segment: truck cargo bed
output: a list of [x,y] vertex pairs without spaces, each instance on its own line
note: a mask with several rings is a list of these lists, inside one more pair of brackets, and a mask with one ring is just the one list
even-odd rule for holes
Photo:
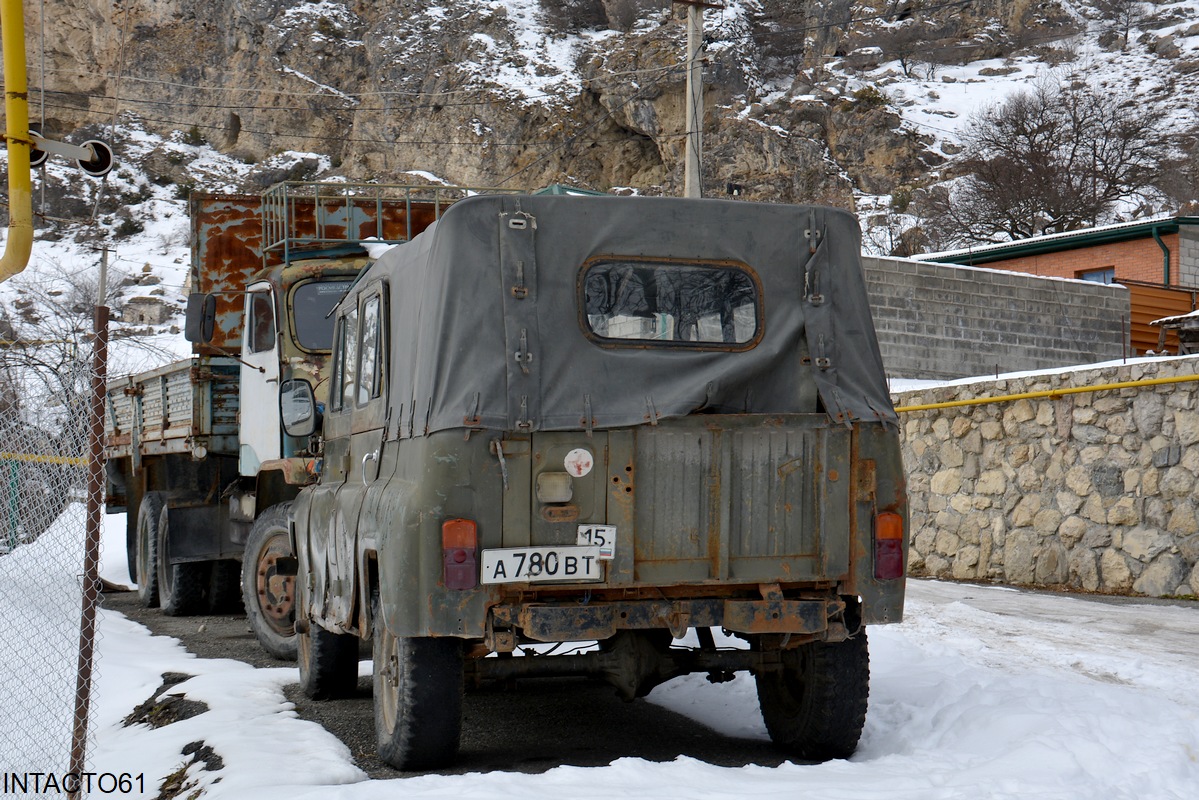
[[238,385],[240,365],[233,358],[195,356],[163,367],[109,383],[106,396],[105,443],[109,459],[175,453],[190,453],[198,457],[213,454],[236,455],[238,448]]

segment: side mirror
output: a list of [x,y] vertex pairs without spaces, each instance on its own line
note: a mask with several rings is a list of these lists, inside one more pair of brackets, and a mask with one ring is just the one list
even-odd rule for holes
[[304,438],[310,436],[316,431],[319,419],[319,414],[312,387],[305,379],[290,379],[280,383],[280,408],[282,425],[287,435],[298,438]]
[[215,328],[216,304],[216,299],[214,295],[201,293],[191,293],[188,297],[185,321],[185,336],[186,340],[193,343],[204,344],[212,340]]

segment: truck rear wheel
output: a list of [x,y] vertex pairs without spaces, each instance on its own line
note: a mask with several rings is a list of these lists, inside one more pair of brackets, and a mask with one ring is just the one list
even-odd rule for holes
[[165,506],[165,495],[159,492],[148,492],[143,497],[136,512],[135,528],[136,532],[135,554],[131,576],[137,583],[139,600],[145,608],[153,608],[159,605],[158,578],[158,559],[159,523],[162,511]]
[[866,635],[864,629],[851,639],[836,643],[815,642],[798,648],[798,662],[785,660],[782,670],[758,673],[756,680],[760,707],[767,730],[776,745],[801,759],[819,761],[849,757],[855,751],[864,725],[867,709],[869,682],[869,661]]
[[328,631],[311,622],[306,632],[296,634],[298,663],[301,689],[307,697],[316,700],[334,699],[352,696],[357,689],[358,669],[358,637],[347,634],[340,634]]
[[128,510],[126,516],[127,527],[126,534],[126,550],[128,575],[131,582],[137,583],[138,542],[139,534],[137,529],[138,521],[138,510]]
[[211,576],[211,562],[203,561],[172,564],[169,540],[170,509],[165,504],[161,510],[158,527],[158,591],[161,610],[168,616],[188,616],[198,614],[208,610],[205,593]]
[[241,583],[245,611],[252,630],[263,649],[274,657],[285,660],[294,660],[298,657],[295,629],[295,575],[279,575],[276,562],[281,558],[292,556],[288,525],[290,501],[271,506],[253,523],[247,541],[242,564]]
[[376,615],[374,635],[374,713],[379,757],[398,770],[411,771],[429,770],[447,765],[456,758],[460,743],[464,684],[464,661],[462,640],[432,637],[397,638],[387,631],[380,615]]

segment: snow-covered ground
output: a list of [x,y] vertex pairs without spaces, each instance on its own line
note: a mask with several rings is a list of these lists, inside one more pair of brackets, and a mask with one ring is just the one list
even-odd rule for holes
[[[502,772],[371,781],[354,765],[347,747],[316,724],[299,719],[281,689],[299,678],[294,668],[256,669],[236,661],[199,659],[116,613],[102,612],[90,768],[97,773],[144,775],[129,797],[156,797],[163,779],[194,760],[181,752],[191,742],[204,741],[223,762],[221,770],[192,762],[186,777],[209,798],[523,797],[592,798],[663,796],[677,798],[787,797],[842,798],[1194,798],[1199,790],[1199,607],[1111,603],[913,580],[904,624],[871,629],[872,672],[870,713],[860,749],[852,760],[819,765],[719,767],[684,758],[662,764],[627,758],[601,768],[560,767],[537,775]],[[46,768],[18,746],[69,718],[78,582],[69,554],[83,519],[76,503],[58,527],[0,560],[0,593],[6,616],[0,639],[0,771],[19,772]],[[1051,74],[1046,64],[1029,57],[940,68],[936,75],[906,78],[892,61],[856,78],[851,87],[878,85],[908,127],[932,136],[948,154],[971,113]],[[127,296],[161,290],[164,301],[181,307],[186,292],[187,212],[174,187],[158,187],[132,169],[117,169],[108,188],[146,196],[131,209],[144,230],[117,241],[110,253],[114,274],[158,278],[126,288]],[[713,686],[698,674],[663,684],[648,699],[731,736],[766,740],[751,679]],[[1093,29],[1073,43],[1076,68],[1100,78],[1110,89],[1148,100],[1168,82],[1171,72],[1143,47],[1121,52],[1099,50]],[[191,179],[208,190],[233,189],[249,167],[177,136],[168,141],[125,127],[124,164],[160,147],[186,160]],[[99,254],[70,238],[37,242],[29,271],[0,290],[11,301],[24,281],[93,271]],[[121,721],[161,685],[164,671],[193,676],[168,690],[208,704],[208,712],[156,729]],[[188,349],[168,323],[157,327],[150,349],[114,344],[113,375],[165,362]],[[125,584],[122,516],[107,517],[104,578]],[[523,73],[502,72],[503,79],[526,98],[574,80],[564,65],[532,82],[530,65]],[[531,53],[527,64],[566,64],[570,42],[530,40],[517,25],[516,39]],[[33,565],[54,547],[62,570],[35,581]],[[1195,120],[1195,104],[1175,103],[1173,123],[1178,130]],[[858,197],[864,222],[891,198]],[[1199,38],[1185,30],[1177,42],[1189,59],[1199,48]],[[514,20],[526,20],[531,3],[520,0]],[[63,760],[47,746],[50,762]]]
[[[686,758],[660,764],[627,757],[600,768],[560,767],[536,775],[502,772],[370,781],[354,764],[345,745],[316,724],[299,719],[281,689],[298,678],[295,668],[256,669],[238,661],[197,659],[173,639],[157,636],[113,611],[100,613],[100,664],[90,766],[94,772],[145,775],[129,797],[155,797],[164,778],[188,764],[187,778],[209,798],[303,798],[464,797],[593,798],[661,796],[676,798],[788,797],[889,798],[1192,798],[1199,780],[1199,607],[1139,604],[1025,593],[999,588],[911,581],[905,623],[871,629],[872,670],[870,712],[859,751],[849,762],[721,768]],[[658,687],[648,699],[730,736],[766,740],[750,678],[713,686],[697,674]],[[208,711],[157,729],[121,721],[160,686],[165,671],[192,676],[165,691],[207,703]],[[9,694],[0,713],[0,743],[23,736],[31,722],[19,696]],[[0,580],[14,581],[13,570],[59,542],[54,532],[0,560]],[[107,527],[105,575],[122,578],[119,516]],[[192,742],[204,742],[224,764],[218,770],[181,753]],[[0,628],[0,653],[32,646],[13,625]],[[36,624],[41,604],[32,601],[25,611]],[[69,511],[64,520],[78,530],[79,514]],[[6,760],[3,770],[26,768]]]

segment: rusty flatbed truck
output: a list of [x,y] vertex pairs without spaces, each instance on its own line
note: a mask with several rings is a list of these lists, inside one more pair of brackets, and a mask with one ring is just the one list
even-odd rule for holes
[[314,383],[323,396],[332,334],[331,310],[370,259],[360,243],[369,238],[393,242],[406,241],[432,223],[446,206],[469,192],[455,188],[335,184],[284,183],[258,195],[195,194],[190,201],[192,253],[187,337],[193,342],[193,355],[174,364],[109,383],[106,396],[107,511],[128,511],[127,556],[143,602],[175,616],[243,606],[261,644],[277,658],[295,657],[293,572],[286,524],[288,503],[310,478],[308,440],[282,436],[279,419],[278,381],[302,377]]
[[[359,639],[373,638],[375,723],[380,756],[399,769],[427,769],[450,762],[458,749],[464,683],[574,674],[607,679],[629,700],[678,675],[705,671],[713,681],[753,672],[767,729],[776,744],[805,759],[847,758],[855,749],[865,720],[868,690],[867,626],[901,620],[908,516],[897,418],[889,398],[860,266],[858,225],[849,213],[826,208],[707,200],[529,195],[469,198],[451,207],[431,229],[379,258],[337,306],[330,403],[323,415],[323,463],[319,482],[303,489],[290,508],[299,568],[297,624],[302,689],[312,698],[334,697],[354,690]],[[306,380],[281,385],[282,421],[292,435],[309,435],[321,418]],[[537,644],[596,640],[592,652],[564,655],[537,653]],[[743,648],[716,648],[714,627],[740,638]],[[675,641],[694,628],[697,648]]]

